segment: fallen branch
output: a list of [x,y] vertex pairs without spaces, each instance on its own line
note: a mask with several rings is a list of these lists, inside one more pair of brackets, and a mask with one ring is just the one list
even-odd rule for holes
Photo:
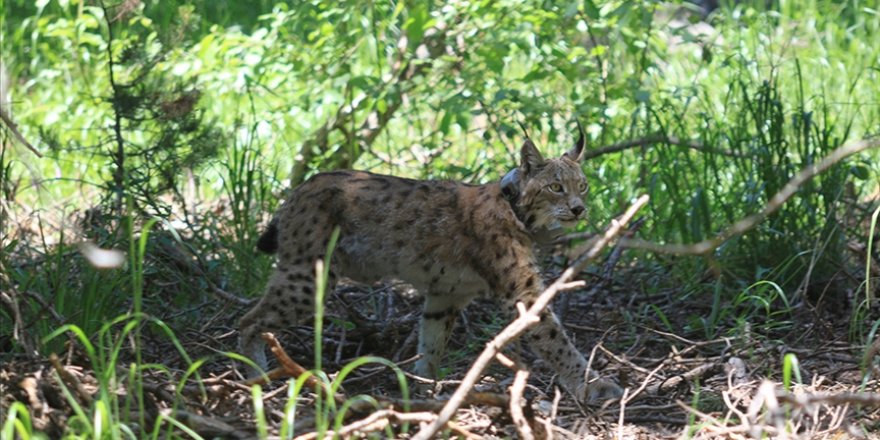
[[596,242],[594,246],[572,263],[557,280],[542,292],[531,307],[527,309],[519,302],[520,316],[513,321],[486,346],[436,419],[430,425],[423,429],[414,436],[413,440],[430,440],[448,422],[464,401],[466,397],[493,358],[511,341],[539,322],[539,315],[560,291],[572,286],[569,280],[600,253],[602,249],[618,235],[639,209],[647,203],[648,197],[642,196],[621,216],[620,220],[613,220],[610,227],[606,231]]
[[[297,379],[308,372],[307,370],[291,358],[283,348],[272,332],[262,333],[261,337],[268,346],[273,354],[278,360],[284,372],[292,378]],[[319,390],[318,382],[315,376],[310,376],[303,383],[317,393]]]
[[708,363],[696,367],[684,373],[670,377],[656,384],[646,387],[645,392],[649,395],[661,395],[669,393],[678,389],[683,385],[687,385],[701,378],[707,374],[722,369],[723,365],[712,363]]
[[73,388],[76,393],[86,407],[91,407],[93,399],[92,395],[84,388],[79,380],[62,365],[58,357],[55,353],[50,353],[49,360],[60,379],[69,386]]
[[[264,384],[270,381],[288,377],[296,379],[309,372],[307,370],[291,358],[283,348],[273,333],[265,332],[260,335],[278,361],[281,366],[268,372],[265,376],[261,375],[244,381],[243,385],[249,387],[256,384]],[[316,393],[321,392],[320,384],[316,377],[312,375],[304,381],[304,385]],[[345,401],[345,397],[340,395],[334,397],[340,403]]]
[[0,119],[9,129],[15,139],[31,151],[36,155],[41,158],[43,157],[41,153],[27,141],[19,131],[16,124],[11,119],[4,111],[0,111]]
[[677,137],[659,134],[636,139],[620,142],[584,152],[584,160],[589,160],[604,155],[621,151],[632,148],[661,143],[685,147],[696,150],[716,154],[733,157],[742,157],[742,155],[724,150],[715,150],[707,148],[701,143],[693,140],[681,139]]
[[880,407],[880,393],[862,392],[849,392],[832,394],[826,393],[799,394],[784,392],[777,392],[776,395],[778,401],[802,407],[806,407],[817,404],[834,405],[856,405],[870,407]]
[[[623,253],[624,247],[618,243],[612,250],[603,266],[601,278],[584,296],[590,298],[601,290],[609,287],[612,283],[614,270]],[[623,238],[632,238],[645,222],[645,218],[643,217],[634,221],[626,231],[620,236]]]
[[[342,427],[337,431],[326,431],[323,438],[327,439],[338,438],[349,438],[373,432],[380,431],[384,429],[391,424],[398,424],[418,422],[423,423],[434,421],[436,417],[432,412],[412,412],[404,413],[398,412],[392,409],[383,409],[374,412],[362,419]],[[478,439],[479,437],[461,427],[456,424],[450,422],[447,427],[457,435],[467,439]],[[318,432],[311,432],[294,438],[294,440],[314,440],[319,438]]]
[[753,228],[767,217],[775,212],[798,191],[802,185],[844,159],[850,156],[866,150],[880,146],[880,138],[858,140],[837,149],[825,157],[817,164],[810,165],[799,172],[779,191],[771,198],[760,212],[748,216],[736,222],[714,237],[692,244],[660,244],[639,239],[630,238],[620,239],[620,244],[625,247],[647,250],[652,252],[682,255],[704,255],[713,251],[729,239],[742,234]]
[[160,414],[167,419],[172,419],[190,428],[203,437],[208,438],[223,438],[242,439],[251,438],[251,434],[241,431],[219,419],[204,416],[183,410],[175,410],[169,408],[160,410]]
[[[586,298],[591,298],[601,290],[609,288],[613,281],[613,272],[623,253],[624,248],[618,243],[614,247],[604,263],[600,279],[585,293],[580,294]],[[586,238],[588,240],[575,250],[570,250],[567,257],[571,258],[579,254],[593,245],[597,235],[591,232],[589,233],[576,233],[567,235],[559,238],[553,243],[560,244]],[[563,322],[569,308],[568,305],[573,296],[569,295],[561,298],[557,307],[553,308],[556,310],[560,320]],[[621,236],[623,238],[628,238],[633,236],[647,220],[643,217],[632,222],[628,228]]]
[[3,291],[0,291],[0,304],[3,304],[7,310],[7,312],[12,318],[12,339],[20,344],[24,349],[25,353],[29,356],[36,354],[35,344],[30,341],[25,331],[25,322],[22,316],[19,305],[14,296]]
[[527,440],[533,440],[535,437],[532,431],[529,421],[524,414],[523,409],[523,394],[529,374],[527,370],[519,368],[516,372],[513,384],[510,389],[510,414],[515,426],[520,439]]

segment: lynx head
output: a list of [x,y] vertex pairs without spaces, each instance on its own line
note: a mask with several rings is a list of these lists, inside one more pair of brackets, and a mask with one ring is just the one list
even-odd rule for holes
[[571,227],[587,216],[584,201],[588,191],[588,186],[585,175],[581,167],[584,145],[584,134],[581,130],[579,138],[573,147],[559,158],[544,159],[531,140],[527,138],[521,148],[521,162],[519,167],[509,173],[501,182],[502,194],[512,202],[518,218],[532,231],[558,229],[562,227]]

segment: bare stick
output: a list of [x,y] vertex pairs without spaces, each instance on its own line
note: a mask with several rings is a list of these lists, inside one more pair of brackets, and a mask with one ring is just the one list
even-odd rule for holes
[[90,393],[86,390],[78,379],[62,365],[59,358],[55,353],[50,353],[49,360],[61,380],[71,386],[84,404],[87,406],[92,406],[93,398]]
[[760,212],[748,216],[736,222],[714,237],[692,244],[660,244],[639,239],[626,238],[619,240],[623,247],[642,249],[654,252],[684,255],[704,255],[713,251],[726,241],[753,228],[771,214],[775,212],[798,191],[803,184],[847,157],[866,150],[880,146],[880,138],[858,140],[837,149],[825,157],[817,164],[810,165],[799,172],[779,191],[771,198]]
[[742,157],[739,154],[722,150],[715,150],[707,148],[701,143],[695,141],[683,139],[673,136],[667,136],[660,134],[621,142],[584,152],[584,160],[588,160],[600,156],[625,150],[631,148],[639,147],[654,144],[663,143],[686,147],[691,149],[733,157]]
[[539,315],[560,291],[570,284],[569,280],[576,274],[591,260],[598,256],[602,249],[618,235],[639,209],[647,203],[649,196],[643,195],[623,214],[619,220],[613,220],[610,227],[606,231],[597,241],[592,248],[575,260],[562,274],[557,280],[542,292],[531,307],[512,322],[487,345],[472,366],[435,421],[414,436],[413,440],[430,440],[448,422],[464,401],[466,396],[476,383],[491,360],[511,341],[539,322]]
[[15,139],[39,157],[41,158],[43,157],[41,153],[27,141],[19,131],[16,124],[11,119],[4,111],[0,111],[0,119],[9,129]]
[[628,401],[629,388],[625,388],[620,403],[619,413],[618,420],[618,438],[624,438],[623,431],[624,422],[625,418],[625,408]]
[[862,392],[850,392],[833,394],[823,393],[804,394],[784,393],[777,392],[776,396],[779,401],[792,404],[797,406],[804,407],[816,404],[837,405],[845,405],[849,404],[870,407],[880,407],[880,393]]
[[[373,412],[363,419],[356,421],[342,427],[337,431],[332,431],[326,432],[324,438],[347,438],[365,434],[382,430],[391,423],[396,423],[429,422],[435,419],[435,414],[428,412],[416,412],[404,413],[398,412],[392,409],[384,409]],[[456,424],[450,422],[447,427],[461,437],[468,439],[478,439],[479,437],[461,427]],[[312,432],[296,437],[295,440],[313,440],[319,438],[317,432]]]
[[[275,337],[273,333],[269,332],[264,332],[261,336],[268,346],[273,354],[278,360],[282,367],[288,375],[296,380],[308,371],[289,356]],[[315,392],[319,392],[317,380],[314,376],[310,376],[305,381],[305,385],[309,387]]]
[[535,438],[528,420],[524,415],[522,398],[529,374],[527,370],[521,369],[516,372],[514,381],[510,389],[510,414],[520,438],[524,440],[532,440]]

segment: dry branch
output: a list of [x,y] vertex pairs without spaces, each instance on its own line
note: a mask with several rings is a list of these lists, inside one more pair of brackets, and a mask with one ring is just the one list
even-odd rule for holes
[[6,308],[8,313],[12,318],[12,339],[22,345],[25,351],[29,355],[35,354],[35,346],[29,341],[25,332],[25,323],[22,317],[19,305],[13,295],[12,295],[0,290],[0,303]]
[[27,141],[19,131],[16,124],[11,119],[4,111],[0,111],[0,119],[9,129],[15,139],[31,151],[36,155],[41,158],[43,157],[41,153]]
[[784,392],[777,392],[776,395],[778,401],[802,407],[806,407],[817,404],[832,405],[856,405],[870,407],[880,407],[880,393],[863,392],[827,393],[821,393],[799,394]]
[[819,163],[810,165],[799,172],[779,191],[771,198],[760,212],[748,216],[739,220],[714,237],[700,242],[689,244],[660,244],[639,239],[621,239],[620,244],[625,247],[647,250],[652,252],[685,255],[704,255],[713,251],[726,241],[750,230],[767,217],[775,212],[799,190],[802,185],[844,159],[850,156],[866,150],[880,146],[880,138],[858,140],[837,149],[822,159]]
[[515,426],[520,439],[527,440],[533,440],[535,437],[532,431],[530,424],[523,411],[523,394],[529,374],[527,370],[521,369],[516,371],[515,378],[510,390],[510,414]]
[[77,395],[85,406],[91,406],[93,399],[92,395],[84,388],[79,380],[62,365],[58,357],[55,353],[50,353],[49,360],[60,379],[74,389]]
[[[281,366],[270,371],[264,376],[257,376],[242,383],[248,387],[257,384],[267,383],[266,376],[269,381],[289,377],[296,379],[309,372],[289,356],[283,348],[273,333],[267,332],[260,335],[278,361]],[[310,376],[304,381],[304,385],[314,392],[318,393],[322,392],[320,384],[315,376]],[[333,398],[340,403],[346,401],[345,396],[338,395]]]
[[170,409],[162,409],[161,412],[166,418],[172,418],[185,425],[200,435],[206,438],[221,438],[244,439],[252,437],[249,434],[239,430],[223,421],[216,418],[208,417],[183,410],[174,410]]
[[[324,433],[324,439],[339,438],[350,438],[369,433],[383,430],[389,425],[393,423],[397,424],[417,422],[425,423],[433,421],[436,417],[432,412],[414,412],[404,413],[398,412],[392,409],[383,409],[374,412],[363,419],[351,423],[342,427],[337,431],[329,431]],[[461,427],[451,422],[448,427],[460,437],[468,439],[476,439],[480,438]],[[311,432],[297,437],[293,440],[314,440],[318,438],[318,432]]]
[[659,134],[641,138],[620,142],[584,152],[584,160],[589,160],[600,156],[625,150],[627,149],[661,143],[685,147],[700,151],[734,157],[742,157],[739,154],[723,150],[715,150],[707,148],[701,143],[693,140],[681,139],[677,137]]
[[451,418],[461,405],[491,360],[511,341],[539,322],[539,315],[559,292],[571,286],[570,279],[576,274],[591,260],[598,256],[602,249],[618,235],[639,209],[647,203],[648,197],[642,196],[621,216],[620,220],[613,220],[611,225],[590,250],[583,254],[568,267],[559,278],[539,295],[532,307],[527,310],[523,307],[519,307],[521,314],[490,342],[479,356],[434,422],[416,434],[413,440],[427,440],[433,438]]
[[[308,371],[291,358],[285,351],[273,333],[267,332],[261,335],[263,339],[269,347],[274,356],[277,358],[283,369],[290,377],[297,379]],[[319,390],[317,379],[312,375],[305,380],[305,385],[309,387],[314,391],[318,392]]]

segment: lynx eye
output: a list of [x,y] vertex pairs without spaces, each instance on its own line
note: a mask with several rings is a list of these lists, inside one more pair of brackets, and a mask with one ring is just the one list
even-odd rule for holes
[[558,183],[551,183],[548,187],[552,192],[561,193],[563,190],[562,185]]
[[579,190],[581,193],[585,193],[587,191],[588,187],[587,183],[586,182],[582,182],[579,186]]

